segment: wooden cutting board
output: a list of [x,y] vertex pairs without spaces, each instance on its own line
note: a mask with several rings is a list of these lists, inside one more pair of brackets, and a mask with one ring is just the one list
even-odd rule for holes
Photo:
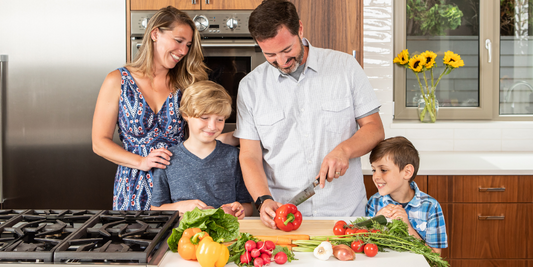
[[333,235],[333,227],[336,221],[334,220],[304,220],[301,225],[297,230],[289,232],[285,232],[278,229],[274,230],[265,226],[260,219],[254,220],[240,220],[240,232],[245,232],[249,233],[253,235],[271,235],[269,236],[292,234],[304,234],[312,236],[316,236]]

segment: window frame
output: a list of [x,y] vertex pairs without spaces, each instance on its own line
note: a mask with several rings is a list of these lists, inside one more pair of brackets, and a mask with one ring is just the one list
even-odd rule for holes
[[[500,21],[493,18],[500,18],[500,0],[480,0],[480,9],[479,56],[479,107],[439,107],[438,120],[533,120],[533,115],[499,115],[500,85],[499,79],[500,73]],[[406,78],[408,70],[400,66],[394,65],[393,69],[394,77],[394,120],[413,120],[418,119],[417,111],[417,107],[406,107]],[[406,0],[395,0],[393,4],[394,12],[394,57],[406,48]],[[488,62],[488,51],[485,47],[485,39],[491,40],[492,48],[491,63]]]

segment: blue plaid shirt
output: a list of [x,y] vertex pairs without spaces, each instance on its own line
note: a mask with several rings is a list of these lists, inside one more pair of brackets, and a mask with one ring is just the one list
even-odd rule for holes
[[[428,246],[435,248],[448,248],[445,223],[443,213],[440,204],[434,198],[423,192],[421,192],[414,181],[410,183],[411,188],[415,191],[415,195],[405,208],[407,215],[412,226],[418,233]],[[377,212],[389,204],[400,205],[397,201],[393,200],[390,195],[382,196],[378,192],[371,197],[367,203],[365,212],[367,216],[371,217],[375,216]]]

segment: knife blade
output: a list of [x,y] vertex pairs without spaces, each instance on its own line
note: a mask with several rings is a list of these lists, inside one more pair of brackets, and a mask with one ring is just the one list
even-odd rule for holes
[[319,185],[319,178],[318,178],[311,184],[305,188],[291,199],[288,203],[294,204],[296,207],[307,200],[315,194],[315,187]]

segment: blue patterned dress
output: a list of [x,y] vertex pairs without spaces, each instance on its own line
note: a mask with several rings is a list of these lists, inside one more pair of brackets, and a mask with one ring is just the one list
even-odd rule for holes
[[[149,107],[129,71],[125,68],[119,68],[122,77],[121,84],[121,93],[119,102],[118,127],[118,132],[124,148],[130,152],[145,157],[154,149],[171,147],[182,142],[184,138],[183,129],[183,120],[178,110],[181,97],[181,90],[170,94],[157,114]],[[113,210],[149,210],[152,196],[152,177],[153,169],[147,172],[119,165],[115,178],[114,187]]]

